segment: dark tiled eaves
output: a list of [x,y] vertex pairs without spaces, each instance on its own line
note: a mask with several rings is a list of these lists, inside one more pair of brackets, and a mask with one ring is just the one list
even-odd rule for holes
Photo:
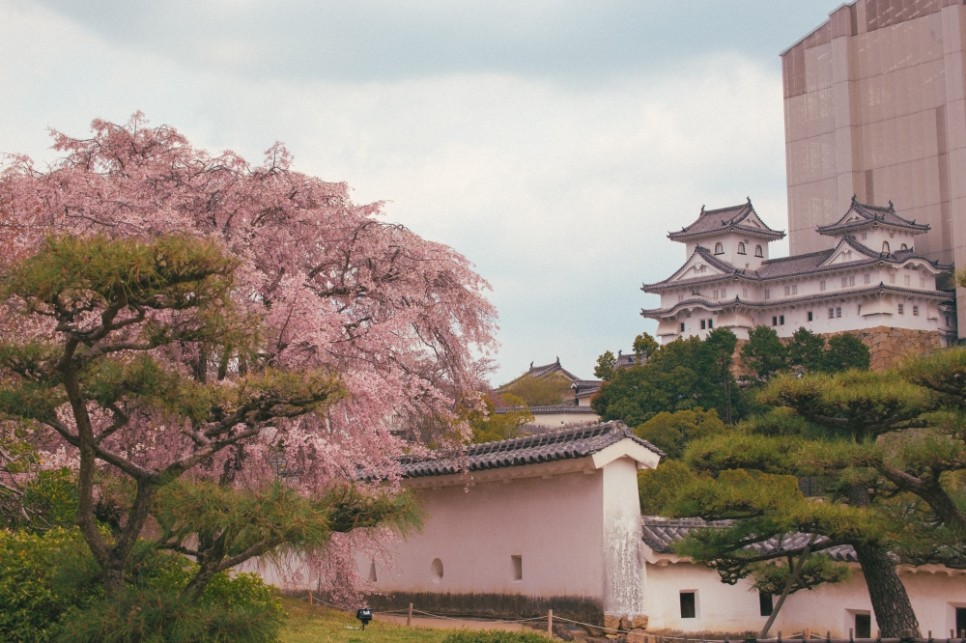
[[659,318],[672,315],[681,310],[700,306],[712,311],[735,309],[755,309],[760,310],[781,309],[790,305],[819,304],[826,301],[841,300],[845,297],[864,297],[889,293],[912,296],[939,301],[951,300],[954,296],[950,291],[920,290],[880,284],[876,286],[864,288],[841,289],[798,297],[780,298],[765,300],[748,300],[737,297],[727,300],[717,301],[706,298],[694,297],[680,301],[667,308],[641,309],[641,315],[648,318]]
[[[728,232],[741,232],[751,236],[766,239],[780,239],[784,237],[784,232],[772,230],[759,218],[749,199],[748,203],[712,210],[702,209],[697,220],[680,231],[671,232],[667,235],[669,239],[676,241],[689,241],[718,236]],[[762,227],[748,223],[756,220]]]
[[[642,520],[643,541],[655,552],[663,554],[674,554],[673,545],[686,537],[691,530],[709,528],[725,528],[730,522],[722,521],[710,523],[697,518],[671,519],[645,515]],[[809,534],[795,533],[753,544],[748,547],[751,551],[763,553],[776,554],[787,551],[798,551],[805,547],[811,537]],[[857,562],[854,550],[849,545],[838,545],[828,546],[829,540],[824,537],[817,537],[813,544],[813,549],[822,551],[838,562]]]
[[595,414],[596,412],[590,407],[568,404],[570,405],[555,405],[524,407],[503,407],[494,409],[494,413],[499,414],[504,414],[514,412],[529,412],[535,415],[545,414]]
[[588,426],[568,429],[531,436],[468,446],[462,453],[442,454],[438,458],[430,459],[401,460],[403,477],[410,478],[446,475],[500,468],[552,462],[591,456],[623,439],[629,439],[663,457],[663,452],[652,444],[635,436],[626,426],[618,421]]
[[[888,207],[877,206],[859,203],[853,198],[850,208],[838,221],[832,224],[817,227],[819,234],[837,236],[876,226],[883,225],[920,234],[930,231],[930,226],[926,224],[920,224],[897,215],[891,203]],[[847,221],[855,215],[859,216],[859,220]]]

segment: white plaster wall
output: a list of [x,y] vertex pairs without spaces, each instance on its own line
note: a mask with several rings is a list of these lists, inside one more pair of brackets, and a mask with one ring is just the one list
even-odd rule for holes
[[[598,471],[591,474],[577,473],[485,483],[467,487],[462,485],[415,491],[425,516],[423,530],[389,546],[395,563],[393,569],[377,563],[376,591],[438,592],[443,593],[501,593],[546,596],[562,595],[603,599],[603,577],[602,474]],[[522,556],[522,580],[514,581],[511,556]],[[442,561],[444,575],[439,579],[430,568],[434,559]],[[368,577],[369,561],[360,561],[360,574]]]
[[[685,562],[665,566],[647,565],[647,612],[650,618],[649,630],[663,630],[733,632],[758,632],[769,617],[760,615],[758,593],[744,580],[733,586],[721,583],[717,571]],[[788,597],[771,630],[772,637],[780,631],[785,637],[802,632],[807,628],[819,635],[829,631],[832,637],[845,637],[854,626],[855,612],[871,614],[873,635],[877,627],[866,587],[860,570],[856,569],[847,582],[795,593]],[[948,573],[911,572],[901,569],[900,577],[907,590],[923,635],[947,636],[955,624],[955,607],[966,607],[966,575],[960,572]],[[683,591],[696,591],[697,618],[683,620],[680,616],[679,594]]]
[[[557,413],[533,413],[534,420],[527,425],[549,428],[558,428],[566,426],[583,425],[590,425],[599,423],[600,417],[596,414],[583,412],[583,413],[574,412],[570,413],[566,412],[561,412]],[[589,402],[573,408],[585,408],[589,407]]]
[[604,609],[605,614],[635,616],[645,614],[644,596],[646,591],[644,584],[644,562],[641,521],[637,476],[637,462],[625,456],[610,463],[603,470],[603,493],[604,565],[605,570]]

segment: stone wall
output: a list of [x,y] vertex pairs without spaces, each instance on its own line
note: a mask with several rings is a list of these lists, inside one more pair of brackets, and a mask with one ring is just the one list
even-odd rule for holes
[[[882,326],[870,329],[847,331],[860,338],[870,351],[870,369],[875,371],[888,369],[898,365],[904,360],[910,357],[922,356],[941,348],[941,339],[938,331],[928,331],[896,328]],[[831,336],[845,333],[834,333],[825,335],[826,339]]]
[[[942,348],[941,337],[939,331],[926,331],[880,326],[876,328],[819,334],[827,340],[834,335],[851,334],[857,336],[870,350],[870,369],[874,371],[885,370],[896,366],[909,357],[923,356]],[[753,378],[755,374],[741,364],[741,350],[748,340],[739,340],[733,353],[732,372],[736,378]],[[782,343],[787,343],[791,338],[781,338]]]

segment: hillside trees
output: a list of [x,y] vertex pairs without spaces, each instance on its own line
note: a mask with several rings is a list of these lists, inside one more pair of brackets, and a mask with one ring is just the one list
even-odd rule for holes
[[852,369],[868,370],[870,363],[870,351],[859,338],[849,333],[834,335],[827,339],[801,327],[784,343],[773,328],[766,326],[756,326],[749,334],[749,341],[742,347],[741,358],[743,365],[754,373],[759,380],[766,381],[778,373],[794,369],[797,373],[818,372],[836,373]]
[[616,370],[612,378],[604,383],[599,394],[592,401],[593,408],[606,420],[620,419],[629,426],[637,426],[663,411],[671,412],[680,410],[715,409],[724,422],[731,422],[744,412],[744,403],[731,371],[731,361],[737,340],[732,332],[725,329],[714,329],[705,340],[693,337],[666,344],[652,354],[646,363]]
[[478,404],[495,313],[483,294],[488,286],[456,252],[379,219],[379,204],[357,205],[348,200],[348,187],[296,173],[283,146],[270,147],[264,163],[255,167],[229,151],[210,157],[169,127],[150,128],[137,116],[124,126],[95,120],[92,138],[80,140],[55,132],[55,149],[64,154],[49,170],[40,170],[27,158],[16,158],[0,176],[0,272],[4,296],[0,303],[0,403],[3,435],[28,441],[49,462],[60,452],[78,468],[79,522],[109,591],[122,587],[149,514],[171,526],[155,546],[200,545],[199,559],[221,567],[286,543],[284,532],[261,540],[193,520],[203,514],[164,514],[162,499],[174,479],[251,495],[256,517],[279,484],[302,498],[327,498],[332,502],[322,518],[329,533],[406,514],[363,489],[352,490],[367,473],[392,480],[396,456],[408,445],[390,429],[430,417],[444,434],[438,440],[465,438],[464,410]]

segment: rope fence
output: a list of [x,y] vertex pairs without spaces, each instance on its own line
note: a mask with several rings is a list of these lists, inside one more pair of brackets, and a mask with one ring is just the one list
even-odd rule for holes
[[[966,631],[958,633],[949,629],[949,636],[936,638],[930,630],[925,638],[884,638],[878,634],[874,637],[854,637],[854,630],[850,628],[848,638],[832,638],[829,630],[823,636],[808,629],[784,637],[780,630],[774,638],[759,639],[753,636],[718,639],[684,635],[669,635],[644,633],[647,643],[824,643],[966,643]],[[554,615],[552,608],[543,616],[509,620],[505,619],[474,617],[453,617],[416,609],[410,602],[407,609],[373,611],[373,614],[406,615],[406,627],[412,626],[412,619],[414,615],[427,618],[454,621],[475,622],[483,624],[519,624],[534,623],[546,621],[546,633],[553,638],[553,626],[556,621],[582,627],[592,632],[596,631],[606,634],[621,634],[627,631],[569,619]],[[307,596],[308,605],[320,605],[342,611],[342,607],[322,600],[309,589]]]

